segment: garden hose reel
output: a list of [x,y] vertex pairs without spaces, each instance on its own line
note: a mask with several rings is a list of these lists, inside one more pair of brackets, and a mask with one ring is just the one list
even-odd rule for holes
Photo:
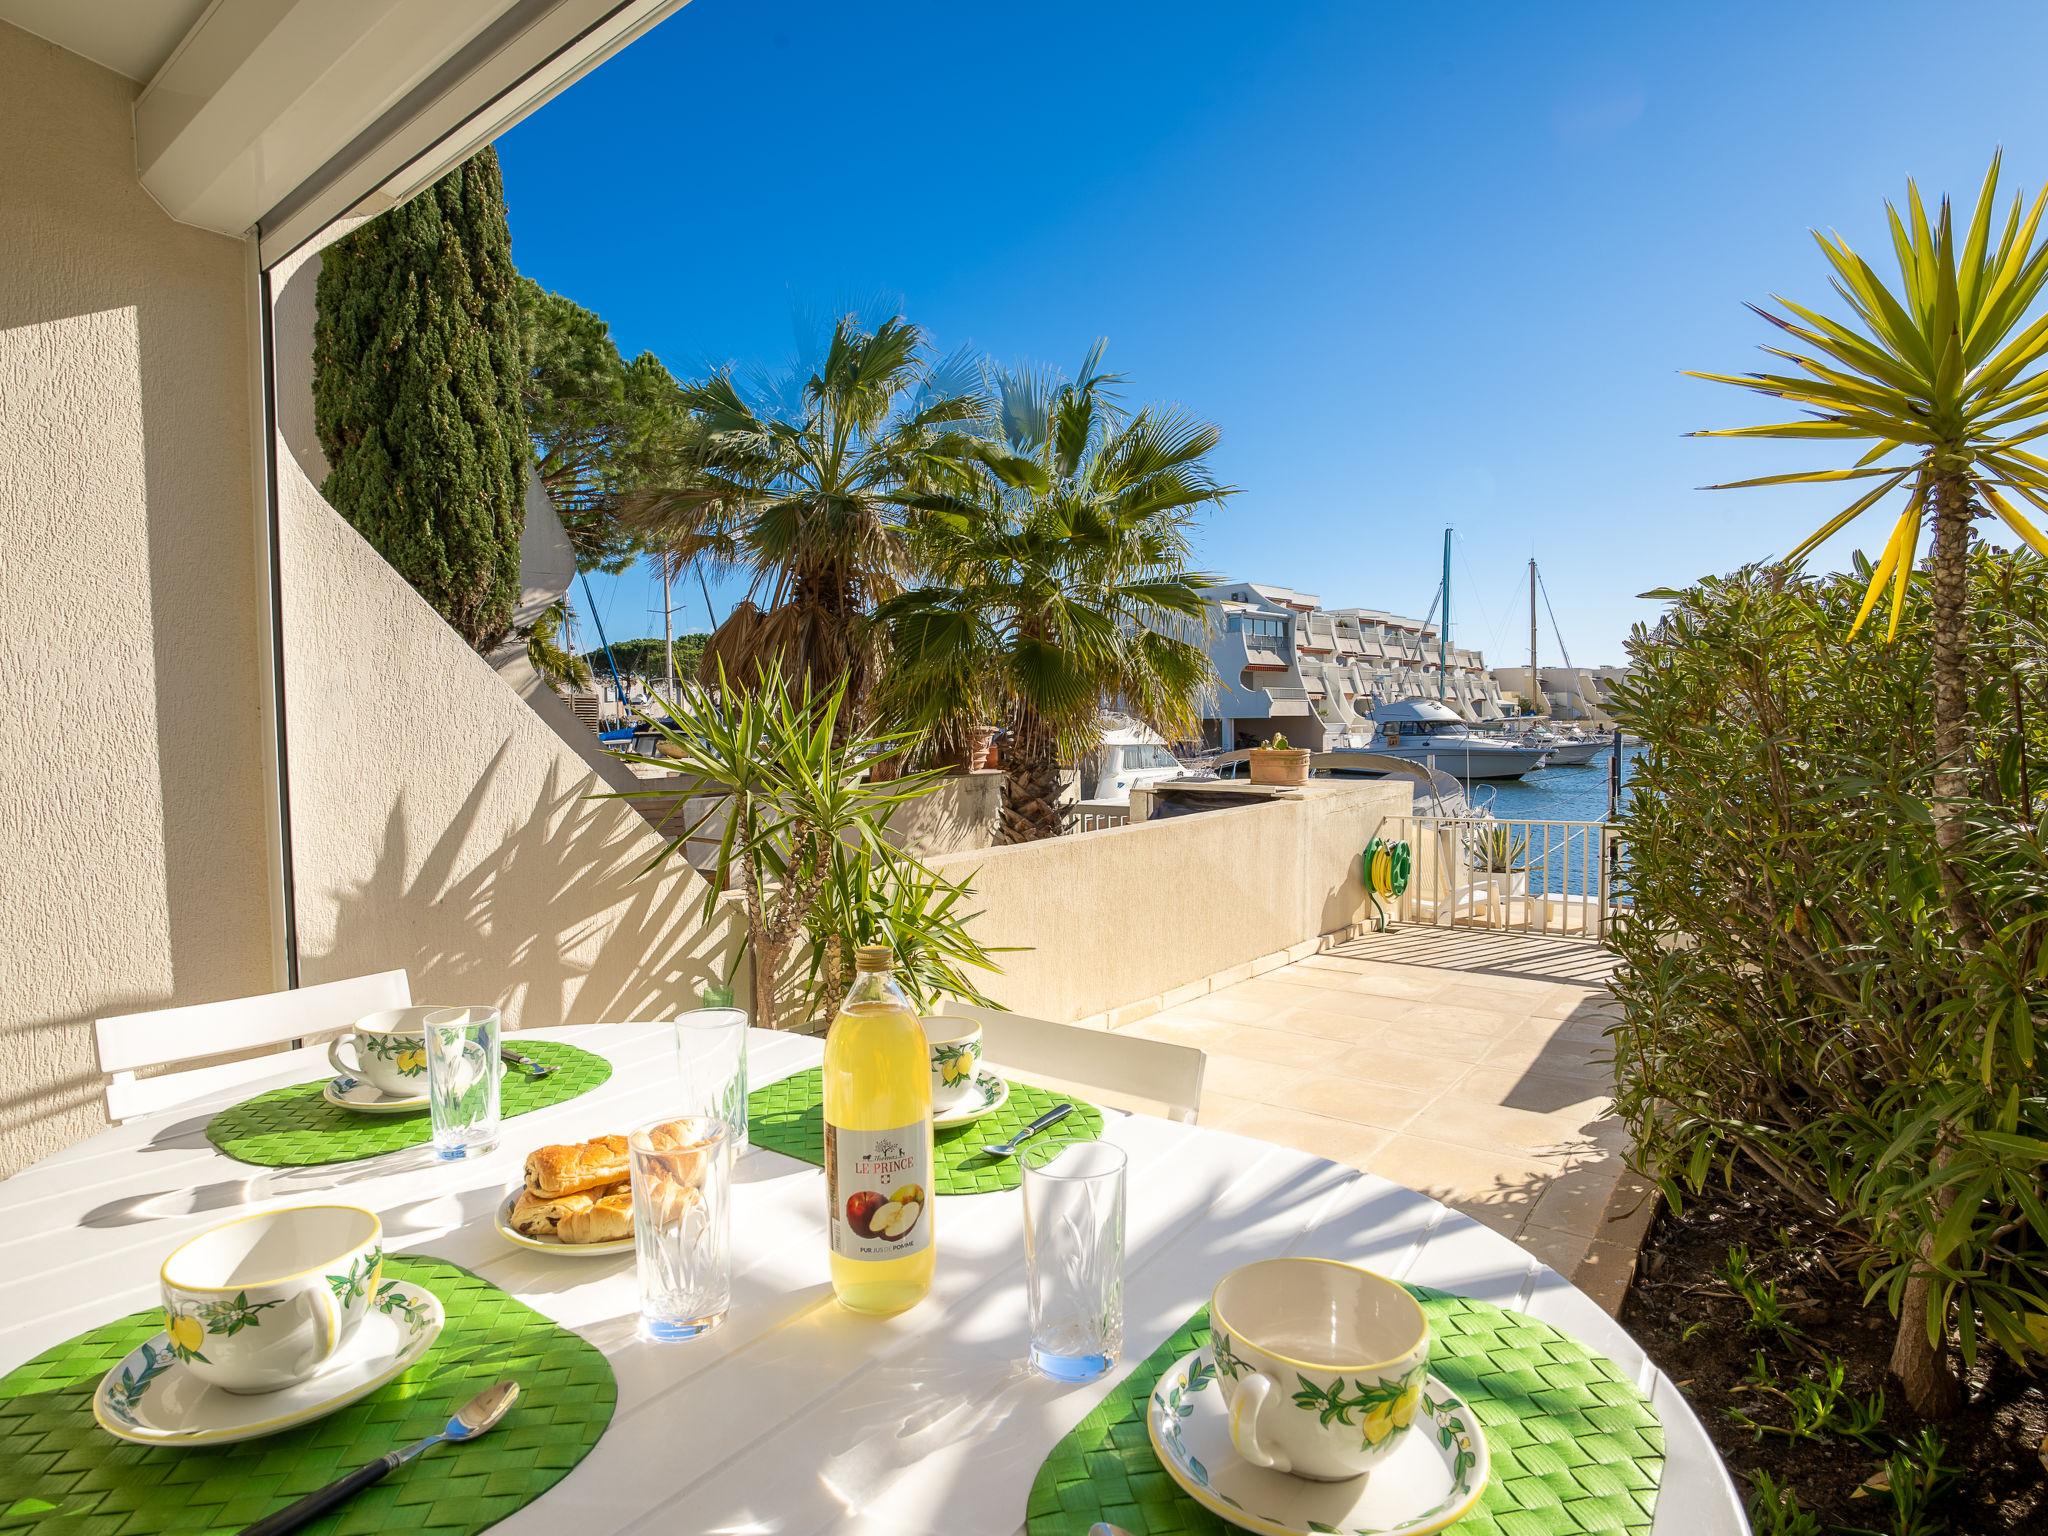
[[1385,931],[1391,918],[1384,903],[1405,893],[1412,874],[1412,850],[1405,840],[1384,840],[1375,836],[1365,846],[1363,857],[1364,885],[1374,907],[1376,931]]

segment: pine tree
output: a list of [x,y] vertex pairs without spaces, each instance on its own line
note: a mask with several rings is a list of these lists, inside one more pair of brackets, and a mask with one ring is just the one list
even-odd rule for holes
[[318,284],[314,366],[315,423],[331,469],[322,488],[327,499],[477,650],[489,650],[505,638],[518,597],[525,486],[532,452],[520,408],[526,360],[498,159],[488,147],[425,191],[326,248]]

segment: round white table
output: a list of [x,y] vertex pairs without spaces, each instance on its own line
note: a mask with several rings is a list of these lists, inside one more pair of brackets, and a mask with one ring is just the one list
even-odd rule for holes
[[[334,1193],[380,1212],[389,1250],[429,1253],[468,1267],[601,1348],[617,1374],[618,1411],[598,1446],[562,1483],[496,1528],[509,1536],[649,1532],[1014,1536],[1043,1458],[1108,1389],[1201,1305],[1222,1273],[1252,1258],[1290,1253],[1325,1255],[1530,1313],[1610,1356],[1651,1395],[1668,1443],[1654,1530],[1662,1536],[1742,1536],[1748,1529],[1733,1485],[1685,1400],[1616,1323],[1558,1275],[1491,1230],[1411,1190],[1287,1148],[1153,1118],[1107,1112],[1104,1135],[1129,1152],[1125,1361],[1104,1380],[1064,1387],[1029,1373],[1020,1216],[1015,1193],[945,1198],[937,1207],[940,1260],[933,1295],[903,1316],[879,1323],[842,1312],[829,1292],[821,1169],[755,1148],[735,1168],[733,1308],[719,1331],[686,1345],[640,1342],[633,1258],[559,1259],[507,1245],[490,1220],[532,1146],[628,1129],[663,1112],[674,1069],[669,1025],[629,1023],[530,1032],[604,1053],[615,1067],[607,1084],[574,1100],[507,1121],[502,1147],[487,1158],[444,1165],[426,1147],[349,1164],[272,1171],[231,1161],[204,1139],[211,1114],[262,1089],[327,1075],[320,1049],[279,1055],[276,1076],[98,1134],[0,1184],[0,1372],[106,1320],[157,1304],[157,1262],[181,1239],[231,1215]],[[755,1031],[750,1071],[757,1086],[818,1062],[820,1040]]]

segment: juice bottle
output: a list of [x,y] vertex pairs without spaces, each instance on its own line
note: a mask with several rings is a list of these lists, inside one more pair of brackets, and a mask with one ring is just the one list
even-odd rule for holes
[[831,1279],[837,1300],[851,1311],[880,1317],[911,1308],[929,1292],[935,1265],[932,1188],[933,1136],[930,1072],[925,1032],[892,974],[893,955],[886,944],[859,948],[855,980],[827,1035],[823,1068],[823,1106]]

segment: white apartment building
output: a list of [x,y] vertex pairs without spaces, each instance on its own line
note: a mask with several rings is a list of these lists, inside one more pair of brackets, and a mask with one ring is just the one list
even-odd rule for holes
[[[1536,711],[1563,720],[1585,723],[1607,728],[1616,725],[1611,711],[1611,686],[1627,676],[1627,668],[1611,667],[1582,668],[1565,666],[1543,666],[1539,672],[1541,697],[1532,701]],[[1529,668],[1525,666],[1501,668],[1494,675],[1498,690],[1531,701]]]
[[1219,685],[1203,722],[1205,745],[1230,749],[1252,746],[1279,732],[1293,745],[1317,749],[1364,744],[1371,733],[1373,708],[1411,698],[1439,699],[1467,720],[1493,720],[1504,716],[1499,689],[1478,651],[1453,645],[1444,650],[1440,669],[1437,625],[1367,608],[1325,609],[1319,597],[1274,584],[1239,580],[1204,589],[1213,606],[1209,648]]

